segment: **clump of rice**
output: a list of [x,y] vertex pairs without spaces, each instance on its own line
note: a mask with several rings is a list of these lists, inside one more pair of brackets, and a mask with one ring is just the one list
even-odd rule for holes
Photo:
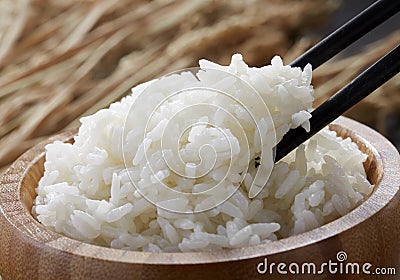
[[[249,199],[248,193],[257,172],[255,161],[261,150],[257,127],[263,135],[275,130],[278,142],[289,129],[300,125],[308,130],[313,94],[310,65],[303,70],[284,65],[279,57],[272,58],[271,65],[260,68],[249,68],[239,55],[234,55],[230,65],[225,67],[204,60],[200,60],[200,67],[222,70],[245,81],[252,90],[235,83],[229,76],[220,76],[199,71],[196,76],[188,72],[172,75],[132,88],[133,94],[90,116],[81,119],[82,124],[73,144],[55,142],[46,146],[45,172],[38,185],[33,214],[47,228],[79,240],[113,248],[156,252],[167,251],[200,251],[256,245],[311,230],[347,213],[362,202],[371,193],[373,186],[368,182],[362,162],[367,158],[350,139],[342,139],[326,128],[276,164],[262,191],[254,199]],[[246,101],[253,112],[244,111],[242,104],[215,91],[188,90],[183,94],[164,99],[168,92],[197,85],[205,86],[231,92],[233,97]],[[223,109],[211,110],[207,107],[189,111],[179,118],[174,118],[186,105],[210,104]],[[262,98],[268,108],[274,126],[269,125],[264,112],[260,111],[254,93]],[[200,195],[194,196],[170,193],[168,189]],[[197,122],[202,124],[189,127],[186,134],[179,134],[189,125]],[[213,168],[209,173],[207,162],[214,162]],[[152,106],[160,100],[164,100],[159,107]],[[140,94],[151,87],[151,94]],[[185,165],[177,160],[179,154]],[[135,106],[139,95],[140,106]],[[163,133],[169,134],[164,140]]]

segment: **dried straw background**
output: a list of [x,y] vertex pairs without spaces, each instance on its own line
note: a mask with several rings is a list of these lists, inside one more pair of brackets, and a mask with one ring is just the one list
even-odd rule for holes
[[[248,1],[168,0],[101,0],[94,1],[62,0],[0,0],[0,172],[23,152],[44,138],[68,127],[78,126],[80,117],[94,112],[121,98],[135,84],[181,68],[196,66],[198,58],[205,58],[227,64],[232,53],[241,52],[247,63],[254,66],[265,65],[275,53],[283,56],[287,63],[313,44],[318,39],[305,36],[305,31],[323,23],[338,5],[338,1],[252,0]],[[353,57],[332,61],[314,72],[314,83],[319,102],[334,92],[366,66],[400,42],[400,36],[397,32],[378,44],[368,48]],[[400,108],[400,83],[398,78],[391,81],[350,113],[354,117],[376,125],[385,133],[384,119]],[[370,114],[371,110],[375,110],[377,114]]]

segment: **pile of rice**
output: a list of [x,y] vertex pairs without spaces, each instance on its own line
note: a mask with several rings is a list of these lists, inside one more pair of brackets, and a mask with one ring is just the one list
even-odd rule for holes
[[[260,68],[249,68],[240,55],[234,55],[229,66],[224,67],[205,60],[200,61],[201,71],[174,74],[134,87],[131,94],[108,108],[81,119],[82,124],[73,144],[56,142],[46,146],[45,172],[38,185],[33,214],[47,228],[78,240],[113,248],[154,252],[169,251],[198,251],[236,248],[268,242],[314,229],[349,212],[363,201],[372,191],[373,187],[368,181],[362,164],[367,158],[350,139],[342,139],[326,128],[276,164],[272,164],[270,149],[275,143],[263,143],[262,139],[271,139],[278,142],[289,129],[301,126],[308,130],[313,96],[311,81],[312,69],[307,65],[304,70],[284,65],[279,57],[272,58],[271,65]],[[258,195],[250,200],[249,192],[254,184],[260,187]]]

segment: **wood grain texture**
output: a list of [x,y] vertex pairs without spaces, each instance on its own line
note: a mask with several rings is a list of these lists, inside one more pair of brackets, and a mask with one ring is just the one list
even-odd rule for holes
[[[369,180],[376,185],[374,192],[363,204],[348,214],[326,225],[302,234],[266,244],[238,249],[193,253],[154,253],[127,251],[105,248],[70,239],[47,230],[31,216],[30,212],[38,180],[43,175],[44,145],[55,140],[70,141],[77,130],[60,134],[38,145],[21,156],[5,173],[0,183],[0,273],[4,280],[27,279],[259,279],[272,279],[270,274],[260,275],[257,271],[257,265],[266,258],[269,263],[274,262],[297,263],[312,262],[317,265],[330,260],[337,262],[336,255],[339,251],[347,252],[348,262],[371,263],[374,267],[395,267],[400,274],[400,191],[400,158],[398,152],[388,140],[370,128],[351,120],[342,117],[329,127],[342,136],[350,136],[369,157],[365,164]],[[359,275],[341,275],[340,279],[397,279],[396,277],[369,275]],[[315,275],[278,275],[275,267],[273,279],[315,279]],[[337,279],[328,272],[317,279]]]

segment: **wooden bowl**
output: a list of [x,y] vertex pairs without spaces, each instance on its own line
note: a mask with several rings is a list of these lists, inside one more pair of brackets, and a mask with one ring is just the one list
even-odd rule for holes
[[[48,230],[35,220],[30,213],[38,180],[43,175],[44,146],[54,140],[71,141],[76,131],[65,132],[49,139],[25,153],[10,167],[1,180],[0,190],[0,273],[4,280],[13,279],[179,279],[239,279],[268,278],[272,268],[274,274],[273,279],[315,279],[315,274],[294,275],[289,271],[289,266],[295,271],[304,267],[308,272],[306,263],[314,263],[319,271],[323,262],[337,263],[338,272],[332,274],[325,265],[323,279],[331,279],[340,274],[340,264],[359,263],[360,275],[345,275],[345,265],[340,279],[364,279],[363,264],[368,263],[364,268],[373,273],[375,268],[396,268],[399,274],[400,258],[400,191],[400,158],[397,151],[390,142],[377,132],[359,123],[342,117],[330,127],[342,136],[350,136],[369,157],[365,164],[369,180],[376,185],[374,192],[364,203],[348,214],[330,223],[308,232],[270,243],[239,249],[192,253],[153,253],[118,250],[88,244],[68,238]],[[370,275],[369,279],[396,279],[395,277]],[[288,271],[288,275],[280,275],[278,268]],[[340,258],[345,256],[343,252],[347,255],[347,260],[340,262]],[[266,267],[270,268],[264,274],[260,274]],[[287,267],[278,266],[283,261]]]

